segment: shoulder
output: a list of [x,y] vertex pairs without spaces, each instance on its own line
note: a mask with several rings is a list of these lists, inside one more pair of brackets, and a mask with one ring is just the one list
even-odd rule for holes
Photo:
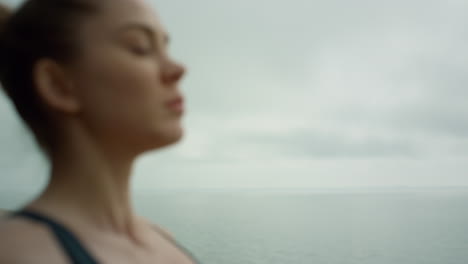
[[175,239],[172,233],[167,229],[157,224],[143,218],[141,218],[142,221],[152,229],[159,233],[161,235],[168,240],[175,242]]
[[35,263],[65,263],[65,258],[57,248],[55,242],[48,229],[44,226],[29,221],[24,219],[12,218],[6,218],[5,214],[0,216],[0,263],[24,264]]
[[159,232],[167,239],[171,241],[175,242],[175,238],[174,238],[173,234],[166,229],[158,225],[153,223],[154,224],[152,224],[155,229]]

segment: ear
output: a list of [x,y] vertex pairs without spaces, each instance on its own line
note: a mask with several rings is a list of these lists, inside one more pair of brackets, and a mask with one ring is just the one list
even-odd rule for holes
[[44,58],[39,60],[35,65],[33,74],[38,94],[43,101],[50,107],[55,110],[68,113],[76,113],[79,109],[79,102],[74,88],[73,81],[67,76],[65,68],[53,60]]

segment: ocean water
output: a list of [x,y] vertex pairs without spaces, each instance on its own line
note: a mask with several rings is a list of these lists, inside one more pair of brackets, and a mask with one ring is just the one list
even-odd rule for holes
[[[167,229],[204,264],[310,264],[314,263],[335,264],[468,264],[468,191],[412,191],[310,192],[266,192],[262,191],[196,192],[192,191],[184,192],[139,192],[134,195],[135,208],[143,215]],[[0,208],[12,209],[19,205],[29,197],[15,193],[0,193]]]

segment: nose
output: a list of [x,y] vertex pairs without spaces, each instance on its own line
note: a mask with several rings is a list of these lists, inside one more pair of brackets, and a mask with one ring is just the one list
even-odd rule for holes
[[186,72],[186,67],[180,63],[172,60],[167,60],[167,62],[164,66],[162,72],[162,79],[163,83],[167,84],[171,84],[176,83],[181,80],[184,75]]

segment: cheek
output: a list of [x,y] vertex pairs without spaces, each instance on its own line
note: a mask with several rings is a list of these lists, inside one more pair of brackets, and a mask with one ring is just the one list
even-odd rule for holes
[[88,116],[92,116],[95,122],[116,128],[121,128],[125,126],[140,127],[151,120],[159,117],[164,98],[161,97],[162,87],[158,77],[159,73],[158,65],[154,62],[135,59],[131,59],[121,56],[113,56],[106,59],[98,60],[93,60],[86,69],[82,78],[85,83],[81,86],[84,90],[83,96],[85,107],[85,111],[89,112]]

